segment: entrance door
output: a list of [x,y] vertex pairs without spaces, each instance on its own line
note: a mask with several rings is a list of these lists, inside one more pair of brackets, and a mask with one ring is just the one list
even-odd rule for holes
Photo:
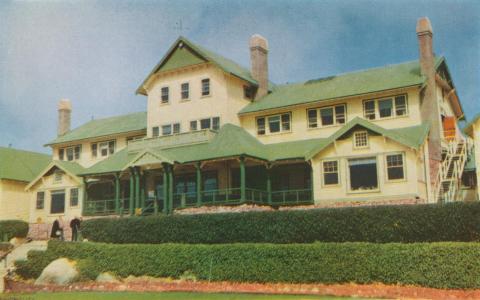
[[50,213],[53,214],[64,213],[65,209],[65,191],[63,190],[59,190],[55,191],[51,191],[51,198]]

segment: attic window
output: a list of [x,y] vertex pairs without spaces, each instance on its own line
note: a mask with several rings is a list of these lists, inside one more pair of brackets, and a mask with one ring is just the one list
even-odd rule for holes
[[62,171],[58,169],[54,171],[54,182],[57,183],[61,182],[63,177],[63,171]]
[[354,133],[354,148],[364,148],[368,147],[368,135],[367,131],[360,131]]
[[254,87],[250,86],[244,86],[244,98],[251,100],[255,99],[254,98]]

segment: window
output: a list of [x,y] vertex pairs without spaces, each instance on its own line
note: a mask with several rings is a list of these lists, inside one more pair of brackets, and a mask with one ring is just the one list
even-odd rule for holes
[[98,148],[101,156],[104,157],[108,156],[114,153],[116,144],[114,140],[112,141],[107,141],[98,143]]
[[180,123],[177,123],[173,124],[173,134],[177,134],[180,133]]
[[374,100],[364,101],[364,115],[366,119],[373,120],[375,119],[375,102]]
[[212,129],[214,130],[218,130],[220,127],[220,119],[219,117],[216,117],[212,118]]
[[[395,112],[396,116],[400,116],[407,115],[407,107],[406,96],[404,95],[399,96],[395,97]],[[443,89],[442,90],[443,92]]]
[[191,121],[190,124],[190,131],[196,131],[197,129],[197,121],[195,120],[196,121]]
[[70,190],[70,206],[78,206],[78,188],[73,188],[71,189]]
[[80,159],[81,151],[81,145],[75,145],[77,146],[73,146],[65,148],[59,149],[59,160],[65,160],[72,161]]
[[335,185],[339,183],[338,166],[338,161],[324,161],[323,164],[324,185]]
[[63,176],[63,172],[61,170],[57,169],[54,172],[54,176],[53,181],[56,183],[58,183],[62,181]]
[[50,212],[51,214],[64,213],[65,209],[65,192],[66,191],[63,190],[59,191],[53,191],[51,194],[51,201]]
[[316,128],[318,126],[317,121],[317,110],[315,109],[311,109],[307,111],[308,117],[308,127],[311,128]]
[[189,83],[182,83],[181,86],[181,99],[184,100],[188,100],[189,98]]
[[210,95],[210,79],[206,78],[208,79],[204,79],[201,81],[202,91],[202,96],[206,96]]
[[404,168],[403,155],[401,154],[396,154],[394,155],[387,155],[386,157],[387,173],[387,179],[390,180],[397,180],[404,179]]
[[44,209],[44,204],[45,192],[37,192],[36,203],[36,209]]
[[354,135],[354,147],[357,148],[364,148],[368,147],[368,132],[364,131],[359,131],[361,132],[355,132]]
[[384,99],[378,101],[379,113],[380,118],[382,118],[391,117],[393,114],[393,104],[392,99]]
[[252,100],[254,99],[254,87],[250,86],[244,86],[244,98]]
[[461,180],[461,184],[462,188],[467,189],[475,189],[475,188],[477,185],[477,181],[476,174],[475,170],[465,170],[462,174]]
[[161,90],[161,103],[168,103],[169,101],[169,88],[167,87],[162,87]]
[[144,135],[140,135],[140,136],[127,137],[126,142],[127,140],[127,144],[134,141],[138,141],[144,139],[145,136]]
[[329,107],[325,107],[312,109],[307,110],[308,122],[308,128],[317,128],[320,123],[322,127],[323,126],[328,126],[342,124],[346,123],[346,107],[343,103],[342,105],[338,105]]
[[291,113],[287,113],[280,115],[276,115],[265,117],[261,117],[257,118],[257,135],[264,135],[266,132],[266,122],[268,126],[268,133],[286,132],[291,130]]
[[408,114],[408,104],[406,95],[398,95],[392,97],[377,99],[367,100],[363,102],[364,110],[364,116],[366,119],[373,120],[377,118],[388,118],[398,116],[404,116]]
[[208,119],[204,119],[200,120],[200,125],[201,129],[210,129],[211,124],[211,120],[209,117]]
[[159,135],[159,128],[160,127],[156,126],[152,128],[152,136],[154,137],[158,137]]
[[92,143],[91,146],[91,152],[92,158],[96,158],[97,156],[97,143]]
[[260,135],[264,135],[266,133],[265,126],[265,118],[257,118],[257,134]]
[[162,126],[162,134],[163,136],[167,135],[171,135],[172,133],[172,125],[170,124],[168,125],[166,125]]
[[371,157],[369,158],[353,159],[349,159],[348,161],[350,181],[350,191],[365,191],[374,190],[378,189],[377,166],[376,157]]

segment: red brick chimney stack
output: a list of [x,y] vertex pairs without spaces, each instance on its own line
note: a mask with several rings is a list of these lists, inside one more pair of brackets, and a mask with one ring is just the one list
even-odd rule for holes
[[264,96],[268,93],[268,42],[265,38],[258,34],[254,34],[250,40],[251,73],[253,77],[258,83],[258,89],[256,94],[255,99],[258,99]]

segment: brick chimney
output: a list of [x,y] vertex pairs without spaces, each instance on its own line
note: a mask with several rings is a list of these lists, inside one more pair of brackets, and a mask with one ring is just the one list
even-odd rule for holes
[[258,89],[256,94],[255,99],[258,99],[264,96],[268,93],[268,43],[265,38],[258,34],[254,34],[250,39],[250,46],[251,68],[251,72],[253,77],[258,83]]
[[435,66],[435,58],[433,48],[433,32],[430,20],[426,17],[422,17],[417,21],[416,30],[419,46],[419,60],[422,75],[426,77],[426,85],[423,91],[423,97],[421,101],[421,115],[423,122],[430,122],[430,127],[429,140],[428,144],[429,148],[430,172],[431,184],[434,186],[441,160],[441,142],[443,134],[439,105],[436,93],[436,82],[435,77],[436,73]]
[[70,131],[71,117],[71,103],[69,99],[61,99],[58,104],[58,125],[57,134],[58,136],[62,136],[69,131]]

